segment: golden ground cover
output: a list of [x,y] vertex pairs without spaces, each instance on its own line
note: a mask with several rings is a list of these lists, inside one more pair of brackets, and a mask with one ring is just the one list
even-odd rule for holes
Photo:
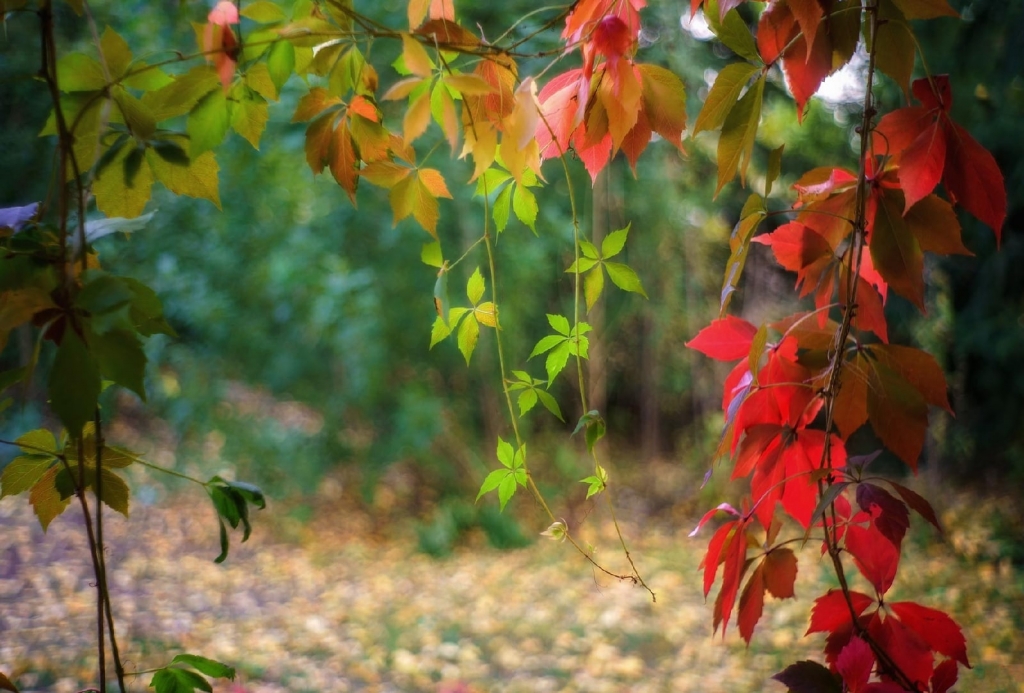
[[[472,539],[447,559],[436,560],[416,552],[414,533],[407,523],[383,538],[369,531],[370,521],[357,510],[318,511],[306,524],[287,519],[274,505],[257,515],[252,540],[241,546],[235,536],[227,563],[216,566],[216,523],[204,497],[193,495],[133,507],[131,520],[106,515],[107,559],[123,658],[132,672],[160,666],[180,651],[201,654],[235,666],[240,674],[235,684],[214,683],[215,692],[275,693],[287,691],[636,691],[783,691],[769,676],[799,658],[819,658],[820,636],[803,638],[811,598],[827,589],[829,574],[812,544],[802,551],[796,601],[770,601],[749,650],[732,624],[724,642],[710,633],[711,607],[704,604],[697,567],[707,538],[687,539],[688,528],[626,527],[635,559],[658,598],[655,604],[644,590],[595,574],[570,547],[541,539],[523,550],[497,552]],[[73,692],[95,682],[95,589],[80,516],[74,506],[43,535],[25,502],[0,503],[0,667],[26,691]],[[954,554],[951,544],[908,541],[895,599],[918,599],[949,612],[965,627],[973,670],[963,673],[958,691],[1024,691],[1024,579],[1006,563],[968,562]],[[612,566],[621,561],[611,530],[592,520],[589,539]],[[146,690],[150,676],[131,678],[132,691]]]

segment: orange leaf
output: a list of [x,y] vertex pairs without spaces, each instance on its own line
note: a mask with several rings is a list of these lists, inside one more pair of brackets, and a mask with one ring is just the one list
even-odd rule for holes
[[351,201],[355,204],[355,195],[358,182],[358,162],[355,149],[349,129],[346,122],[342,122],[334,131],[330,139],[330,146],[328,156],[330,170],[336,181],[348,195]]
[[299,100],[292,118],[293,123],[306,121],[310,120],[331,106],[343,103],[339,98],[332,95],[325,89],[321,87],[314,87]]

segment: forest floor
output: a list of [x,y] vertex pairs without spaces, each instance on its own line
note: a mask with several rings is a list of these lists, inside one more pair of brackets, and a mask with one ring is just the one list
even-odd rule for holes
[[[798,658],[820,659],[821,635],[804,637],[811,599],[829,588],[829,574],[814,544],[802,550],[796,600],[769,601],[749,649],[731,624],[724,640],[711,634],[712,605],[704,603],[698,566],[706,540],[686,538],[688,528],[624,526],[633,557],[658,600],[641,588],[596,574],[571,546],[540,539],[524,549],[499,552],[472,536],[448,558],[435,559],[418,552],[411,522],[382,538],[359,510],[318,509],[301,523],[273,505],[256,516],[254,536],[244,545],[233,532],[231,554],[222,566],[211,561],[218,552],[216,522],[205,498],[194,495],[133,505],[131,521],[106,513],[107,558],[121,653],[129,671],[152,670],[182,651],[200,654],[238,667],[236,684],[214,683],[214,692],[473,691],[784,691],[770,676]],[[25,690],[70,693],[95,684],[95,588],[80,515],[73,506],[43,534],[23,497],[0,502],[0,668]],[[970,527],[952,540],[935,541],[935,535],[910,534],[893,599],[918,599],[952,614],[964,628],[974,669],[962,672],[959,690],[1024,692],[1024,576],[1007,562],[969,561],[952,547],[970,540]],[[624,561],[611,527],[591,519],[587,530],[599,556],[619,571]],[[146,690],[150,675],[128,678],[132,691]]]

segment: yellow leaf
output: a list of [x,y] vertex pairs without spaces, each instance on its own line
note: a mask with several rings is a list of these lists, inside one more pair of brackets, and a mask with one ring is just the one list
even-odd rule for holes
[[455,74],[453,75],[446,75],[443,79],[445,84],[461,94],[478,96],[494,93],[498,90],[480,76],[475,74]]
[[387,159],[389,151],[390,135],[381,125],[358,115],[352,114],[349,118],[350,129],[352,137],[359,154],[359,158],[367,163]]
[[418,176],[420,180],[433,197],[442,197],[451,199],[452,197],[440,172],[434,169],[419,169]]
[[401,99],[406,97],[418,86],[424,82],[424,78],[418,77],[411,77],[401,80],[390,87],[381,98],[382,101],[395,100]]
[[254,64],[249,68],[244,77],[245,84],[251,89],[265,98],[269,100],[276,101],[278,97],[277,89],[271,76],[270,71],[266,63],[259,62]]
[[98,207],[106,216],[132,218],[139,216],[143,211],[151,195],[151,188],[153,181],[153,173],[145,158],[134,176],[130,188],[125,179],[124,162],[128,154],[134,150],[134,146],[125,146],[108,165],[104,167],[95,180],[92,189]]
[[127,70],[132,60],[132,52],[124,39],[108,26],[103,33],[100,43],[101,56],[113,80],[121,78]]
[[54,466],[48,470],[30,490],[29,499],[44,531],[52,521],[63,512],[70,502],[70,497],[61,499],[60,494],[56,487],[56,477],[60,467]]
[[408,7],[408,17],[410,30],[413,30],[422,25],[430,5],[430,0],[409,0]]
[[403,135],[405,142],[410,144],[424,132],[429,124],[431,115],[430,106],[430,93],[426,91],[411,103],[407,111],[403,120]]
[[376,161],[368,164],[360,170],[360,176],[365,179],[370,183],[379,187],[390,188],[408,176],[414,170],[398,165],[391,161]]
[[209,200],[220,209],[220,203],[218,185],[218,175],[219,167],[212,151],[208,151],[190,161],[188,166],[175,165],[163,159],[148,149],[146,158],[156,177],[163,185],[176,194]]
[[487,301],[480,304],[474,308],[474,316],[479,323],[492,328],[497,327],[497,311],[493,302]]
[[455,108],[454,101],[448,91],[447,87],[443,83],[439,83],[435,86],[433,96],[438,100],[440,113],[435,114],[435,118],[441,127],[452,150],[455,151],[458,143],[458,117]]
[[409,34],[402,34],[403,48],[403,56],[406,68],[413,74],[422,77],[430,77],[434,69],[434,65],[423,45]]
[[37,287],[30,287],[19,290],[0,292],[0,351],[2,351],[12,330],[28,322],[38,312],[55,306],[47,291]]
[[258,95],[250,94],[250,98],[239,98],[233,105],[231,117],[231,125],[233,129],[250,143],[254,148],[258,149],[260,140],[269,119],[269,112],[267,103]]
[[418,172],[418,176],[409,176],[399,181],[391,188],[390,199],[394,215],[394,224],[411,215],[424,229],[437,239],[436,227],[439,215],[437,196],[450,197],[443,180],[436,171],[428,169]]

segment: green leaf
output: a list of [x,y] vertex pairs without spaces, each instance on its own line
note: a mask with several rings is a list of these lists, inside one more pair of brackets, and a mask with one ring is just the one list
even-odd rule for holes
[[592,454],[594,447],[599,440],[604,437],[606,430],[606,426],[602,417],[598,416],[595,420],[588,425],[585,434],[586,442],[589,450]]
[[450,335],[451,331],[440,315],[434,321],[431,332],[431,338],[429,348],[431,348],[438,343],[442,341]]
[[584,295],[588,313],[596,303],[602,292],[604,284],[604,274],[601,268],[600,263],[596,267],[585,274],[583,283]]
[[215,678],[225,678],[230,680],[234,680],[236,674],[235,669],[219,662],[201,656],[190,654],[179,654],[172,659],[171,665],[180,663],[191,667],[208,676]]
[[577,271],[582,274],[590,270],[599,264],[599,260],[593,259],[586,257],[581,257],[578,261],[574,261],[565,272],[575,274]]
[[267,24],[282,21],[286,19],[286,15],[279,5],[268,0],[256,0],[248,4],[241,10],[240,15],[259,23]]
[[569,336],[570,332],[570,327],[568,319],[561,315],[553,314],[547,314],[547,318],[550,325],[556,332],[562,335]]
[[485,494],[496,489],[504,478],[510,474],[509,470],[503,469],[491,471],[483,482],[476,498],[477,502]]
[[19,494],[32,488],[55,462],[56,458],[48,455],[30,454],[17,457],[8,464],[0,475],[0,498]]
[[479,268],[476,268],[467,283],[467,297],[474,306],[479,303],[482,298],[485,291],[485,281],[481,273]]
[[509,220],[513,187],[511,185],[504,188],[497,196],[492,206],[492,217],[495,223],[495,227],[499,233],[503,232],[507,226]]
[[735,105],[742,91],[750,81],[751,77],[759,71],[758,66],[747,63],[739,62],[726,65],[718,75],[715,82],[711,88],[694,125],[694,135],[706,130],[715,130],[721,127],[724,123],[728,114]]
[[617,230],[607,235],[602,241],[601,252],[603,258],[606,259],[616,256],[623,250],[627,239],[631,224],[628,224],[625,228]]
[[774,183],[778,178],[781,172],[781,167],[782,157],[785,146],[785,143],[770,151],[766,173],[764,198],[767,198],[770,194]]
[[90,344],[101,373],[106,378],[134,392],[145,402],[146,396],[144,379],[147,360],[142,343],[137,334],[122,330],[112,330],[103,334],[90,334]]
[[513,496],[516,490],[517,482],[515,473],[507,473],[500,482],[498,488],[498,493],[501,511],[503,510],[508,502]]
[[295,70],[295,47],[287,41],[282,41],[271,46],[267,59],[267,66],[272,81],[279,93]]
[[[441,264],[441,269],[438,273],[433,292],[433,298],[435,310],[446,325],[450,309],[450,302],[448,292],[448,268],[442,259]],[[424,253],[428,252],[425,245]],[[438,253],[441,251],[438,243]],[[432,257],[428,255],[428,260]]]
[[634,270],[625,264],[613,262],[605,262],[604,266],[608,273],[610,278],[615,285],[622,290],[639,294],[647,298],[641,282]]
[[538,341],[529,357],[532,358],[548,351],[556,346],[565,342],[565,337],[558,335],[549,335]]
[[104,89],[107,83],[103,68],[98,61],[91,57],[81,53],[67,53],[58,61],[57,70],[57,79],[61,90],[65,92],[96,91]]
[[499,436],[497,444],[496,455],[499,461],[506,467],[511,469],[513,466],[515,454],[512,445]]
[[766,216],[763,198],[753,193],[748,198],[741,212],[741,217],[730,237],[731,254],[727,263],[720,295],[720,317],[724,316],[734,293],[738,286],[749,252],[751,238],[761,222]]
[[[421,261],[429,266],[435,267],[440,269],[443,265],[443,257],[440,242],[436,241],[423,244],[421,251]],[[448,273],[442,273],[446,275]]]
[[52,432],[46,429],[35,429],[24,434],[18,437],[15,442],[21,447],[23,451],[29,454],[38,454],[42,451],[54,453],[58,452],[57,442]]
[[564,419],[557,402],[553,396],[547,392],[542,390],[534,390],[544,407],[560,420],[564,422]]
[[25,367],[20,367],[1,372],[0,373],[0,392],[4,391],[10,387],[22,381],[28,373],[28,369]]
[[[517,400],[519,409],[520,416],[523,416],[531,410],[538,402],[538,390],[531,388],[522,391]],[[542,394],[551,397],[546,392]]]
[[761,113],[762,100],[766,77],[762,75],[730,111],[724,122],[718,145],[718,182],[715,195],[736,175],[737,166],[740,171],[741,182],[745,182],[745,174],[751,159],[757,128]]
[[474,194],[478,196],[491,195],[498,191],[505,184],[512,180],[511,174],[501,169],[492,167],[485,170],[478,179],[476,189]]
[[[580,248],[582,253],[585,258],[596,260],[600,260],[601,256],[595,245],[589,241],[580,239]],[[584,267],[579,271],[585,271]]]
[[458,347],[460,351],[463,355],[468,366],[479,336],[479,325],[474,316],[463,320],[459,328],[457,339]]
[[563,341],[560,345],[553,349],[549,352],[545,362],[545,367],[548,375],[549,385],[553,382],[555,378],[565,367],[569,357],[572,353],[572,347],[568,341]]
[[85,284],[74,300],[76,305],[89,313],[91,317],[99,316],[117,311],[121,309],[127,309],[134,296],[130,288],[116,277],[97,271],[89,271],[85,276]]
[[156,693],[193,693],[197,689],[212,693],[212,687],[206,679],[194,672],[173,667],[169,667],[156,671],[150,683],[150,687],[155,689]]
[[71,434],[77,436],[86,422],[92,419],[101,389],[101,381],[99,367],[95,358],[75,331],[69,327],[65,331],[51,370],[48,386],[51,407]]
[[710,28],[720,41],[737,54],[751,62],[758,63],[761,59],[754,39],[747,25],[734,9],[726,13],[725,17],[720,19],[720,11],[717,0],[707,0],[705,7],[705,17]]
[[537,199],[533,192],[523,185],[516,185],[514,191],[512,202],[512,207],[518,219],[528,227],[536,234],[536,221],[539,210]]
[[222,89],[214,89],[199,101],[189,114],[187,119],[186,130],[189,136],[189,152],[191,157],[196,157],[205,152],[213,149],[221,144],[231,125],[226,97]]

